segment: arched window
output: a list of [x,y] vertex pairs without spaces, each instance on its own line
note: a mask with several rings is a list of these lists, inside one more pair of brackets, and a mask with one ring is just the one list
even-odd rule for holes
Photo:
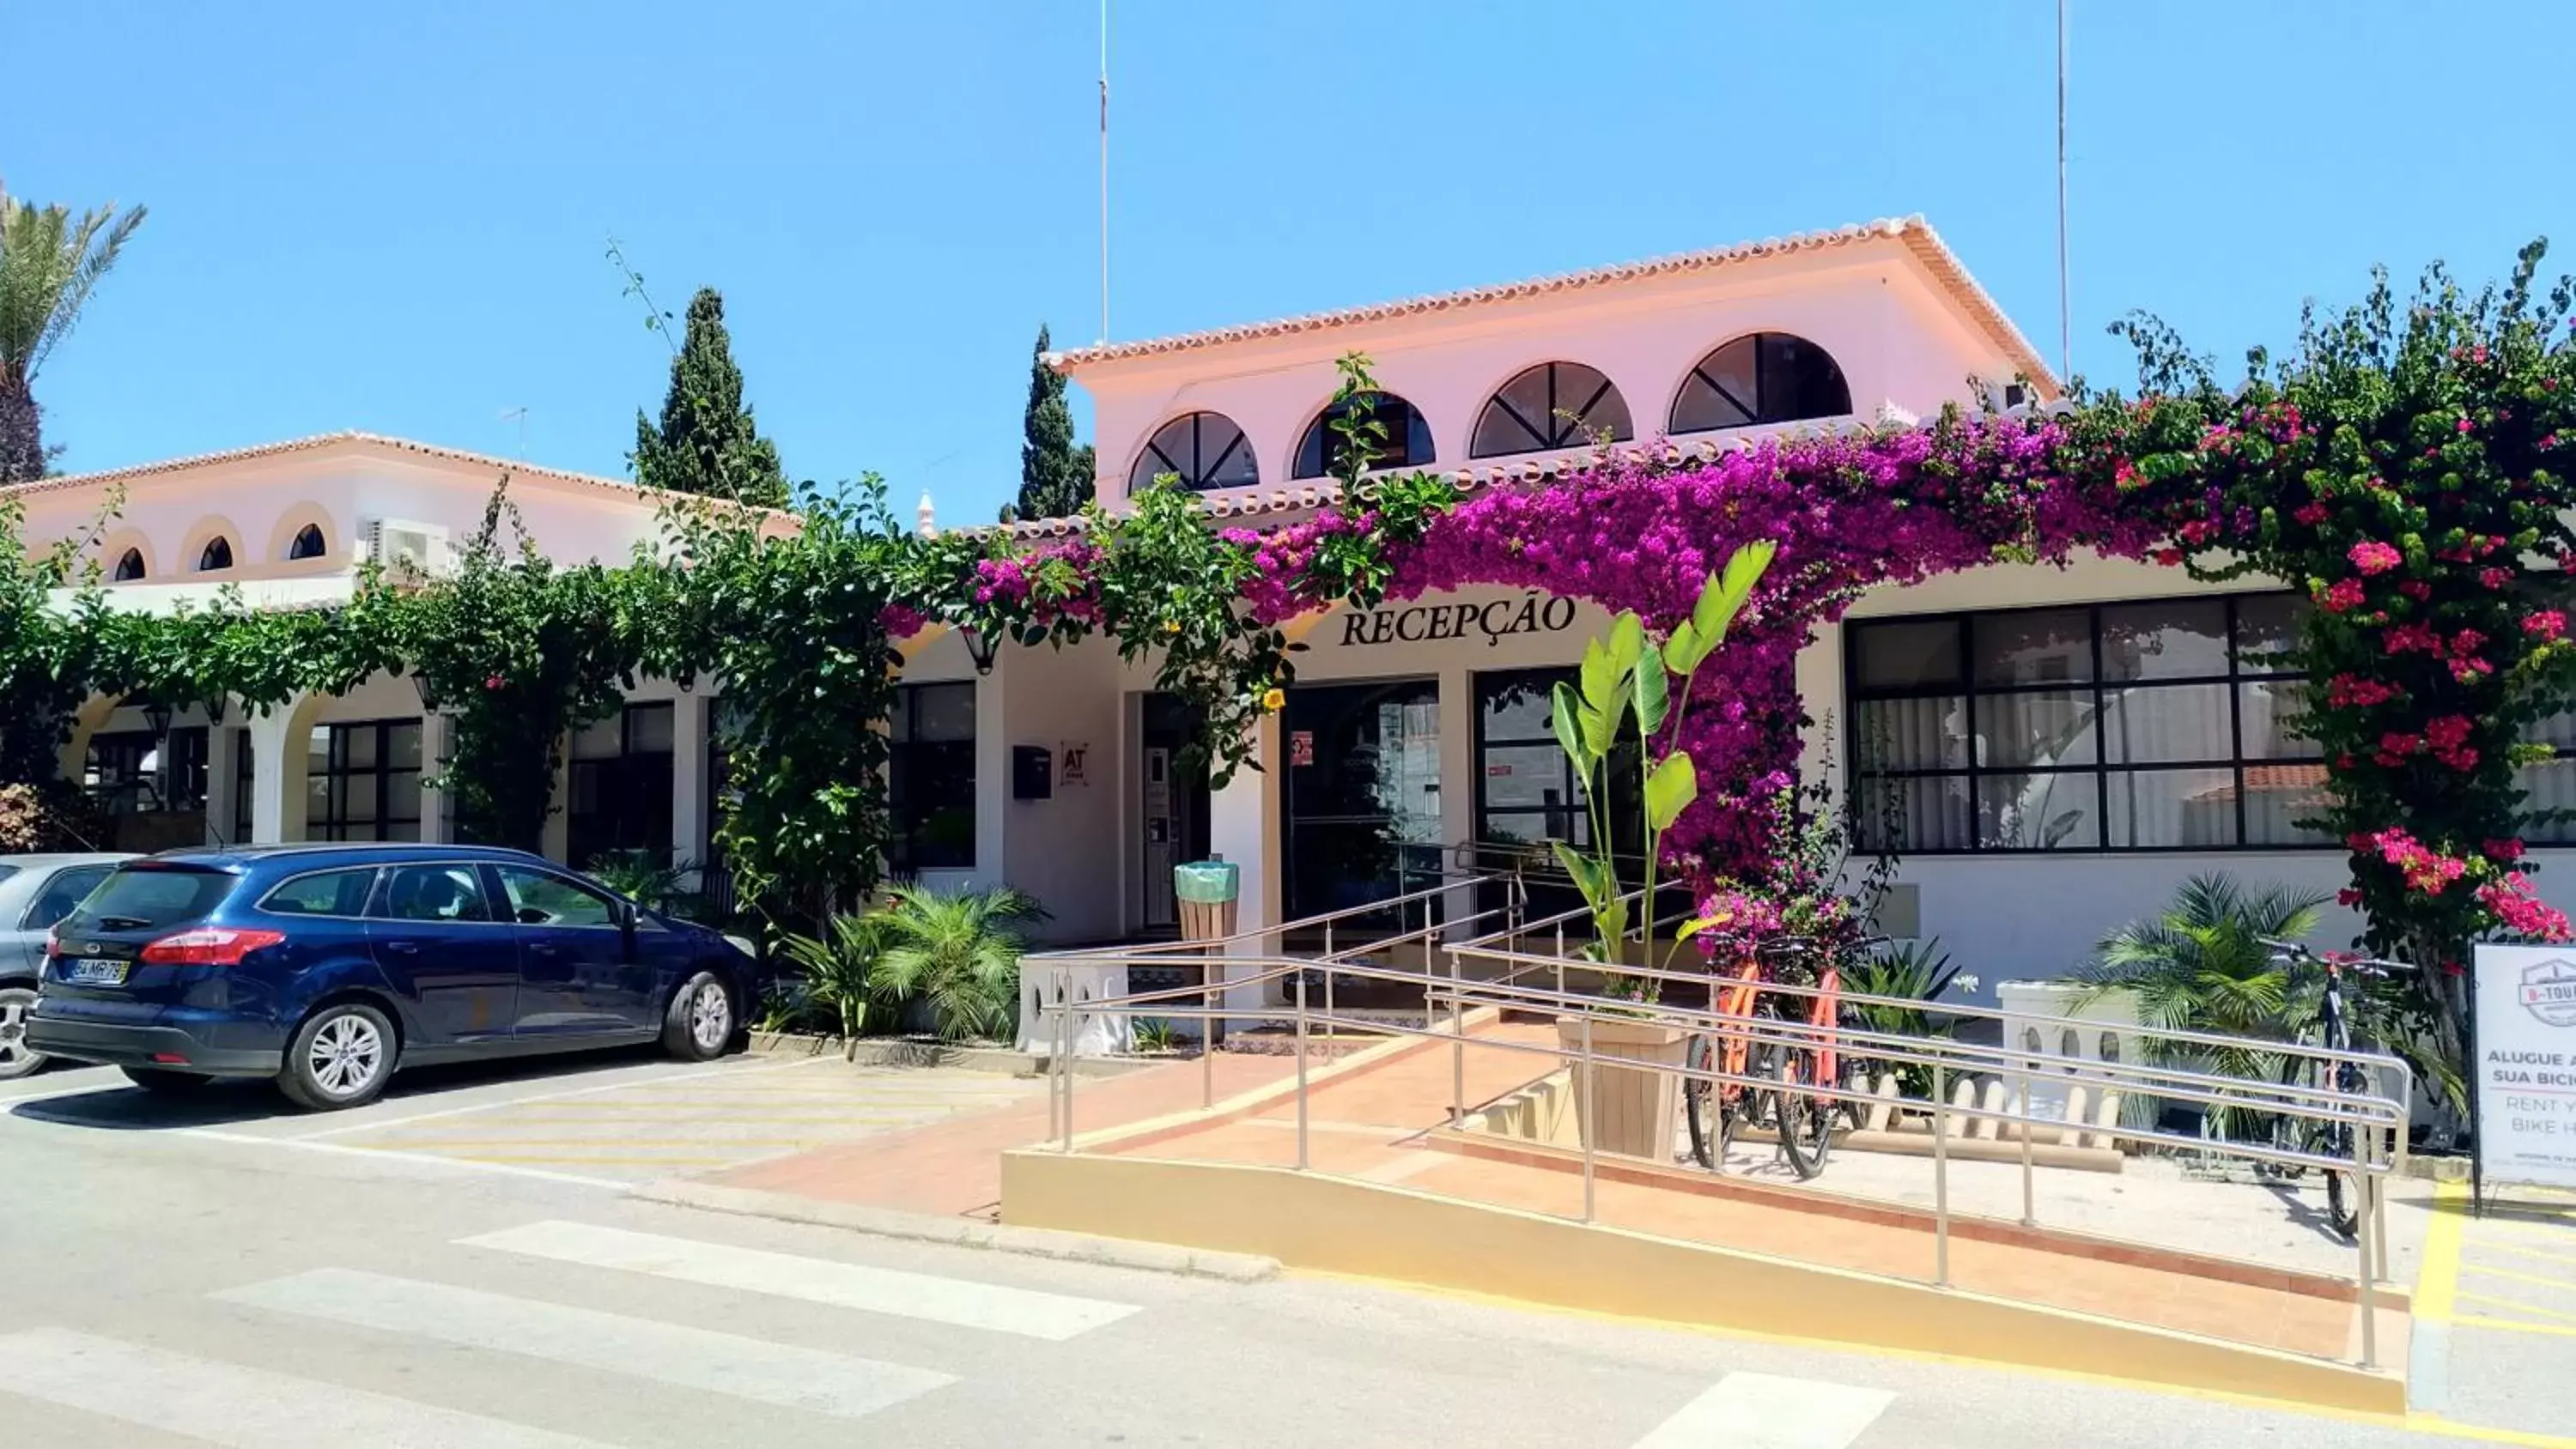
[[1532,367],[1513,378],[1488,401],[1476,425],[1471,444],[1472,457],[1492,457],[1579,446],[1593,441],[1606,431],[1611,441],[1629,440],[1635,434],[1628,406],[1614,384],[1596,369],[1577,363],[1553,362]]
[[113,568],[112,580],[118,583],[141,580],[146,576],[146,566],[139,549],[130,547],[119,556]]
[[289,561],[322,558],[326,551],[326,542],[319,525],[307,523],[294,537],[286,554]]
[[1183,415],[1159,428],[1132,466],[1129,483],[1131,495],[1150,487],[1161,474],[1175,475],[1184,489],[1202,491],[1250,486],[1260,481],[1251,445],[1239,426],[1222,414],[1202,411]]
[[1309,426],[1301,442],[1292,469],[1292,479],[1327,477],[1336,456],[1345,444],[1344,435],[1332,426],[1336,419],[1356,414],[1385,428],[1383,443],[1375,447],[1367,469],[1422,467],[1435,461],[1430,429],[1418,410],[1402,397],[1385,393],[1370,393],[1326,407]]
[[1678,434],[1732,427],[1849,415],[1852,409],[1849,389],[1838,365],[1824,349],[1800,337],[1765,331],[1734,339],[1702,358],[1685,379],[1673,405],[1668,431]]
[[233,567],[234,559],[232,548],[227,538],[218,534],[204,544],[195,567],[199,573],[227,570]]

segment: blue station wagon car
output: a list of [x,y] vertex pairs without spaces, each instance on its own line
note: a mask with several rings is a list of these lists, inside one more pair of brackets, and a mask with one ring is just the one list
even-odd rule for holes
[[728,1049],[756,986],[752,958],[714,931],[660,916],[529,853],[472,846],[305,844],[174,851],[124,863],[54,929],[25,1036],[36,1052],[114,1066],[147,1090],[186,1090],[218,1077],[272,1078],[293,1102],[316,1111],[354,1106],[376,1097],[399,1066],[657,1041],[682,1059],[707,1060]]

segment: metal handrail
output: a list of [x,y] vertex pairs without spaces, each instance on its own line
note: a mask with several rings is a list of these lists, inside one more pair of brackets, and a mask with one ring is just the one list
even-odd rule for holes
[[[1443,883],[1359,906],[1346,907],[1290,921],[1244,929],[1221,937],[1127,944],[1111,949],[1029,953],[1023,960],[1047,961],[1079,959],[1085,961],[1127,960],[1142,957],[1154,958],[1157,964],[1170,964],[1163,959],[1169,955],[1205,952],[1236,943],[1320,928],[1350,917],[1374,914],[1493,882],[1516,879],[1507,875],[1452,876],[1446,870],[1438,874]],[[1406,874],[1430,874],[1420,870]]]
[[[1643,1008],[1576,993],[1461,979],[1454,948],[1450,977],[1305,958],[1234,958],[1236,964],[1268,965],[1235,985],[1289,978],[1294,1000],[1288,1008],[1219,1007],[1206,987],[1199,1009],[1162,1004],[1188,991],[1139,993],[1073,1005],[1060,984],[1052,1015],[1057,1051],[1051,1065],[1051,1129],[1066,1154],[1074,1152],[1074,1076],[1062,1050],[1074,1014],[1158,1015],[1167,1018],[1293,1020],[1296,1031],[1296,1166],[1302,1172],[1309,1164],[1308,1042],[1313,1026],[1348,1027],[1391,1036],[1451,1039],[1454,1056],[1464,1057],[1464,1004],[1550,1007],[1581,1022],[1581,1046],[1488,1039],[1478,1046],[1579,1063],[1588,1098],[1599,1066],[1592,1035],[1596,1020],[1650,1018],[1667,1025],[1699,1024],[1755,1042],[1812,1050],[1824,1041],[1873,1062],[1921,1065],[1933,1071],[1933,1095],[1920,1106],[1933,1120],[1935,1283],[1949,1284],[1948,1132],[1951,1119],[2016,1124],[2021,1150],[2025,1225],[2036,1225],[2030,1088],[2039,1073],[2009,1049],[1860,1028],[1664,1005]],[[2121,1125],[2067,1124],[2071,1130],[2111,1140],[2165,1144],[2260,1162],[2351,1173],[2358,1201],[2356,1293],[2364,1367],[2376,1367],[2375,1282],[2388,1264],[2383,1193],[2407,1134],[2409,1099],[2302,1087],[2265,1078],[2238,1078],[2145,1064],[2088,1062],[2084,1080],[2110,1085],[2129,1083],[2149,1094],[2351,1127],[2352,1160],[2260,1144],[2197,1138]],[[1320,966],[1328,989],[1335,974],[1423,985],[1427,1021],[1421,1028],[1378,1020],[1344,1020],[1309,1010],[1307,977]],[[2019,1112],[1946,1102],[1948,1073],[2014,1054],[1990,1069],[2016,1082]],[[1617,1058],[1619,1067],[1759,1091],[1784,1091],[1780,1082],[1717,1069]],[[1799,1096],[1896,1108],[1915,1103],[1821,1082],[1796,1085]],[[1595,1220],[1596,1154],[1590,1112],[1579,1112],[1585,1223]],[[1453,1073],[1452,1124],[1463,1125],[1463,1068]],[[1434,1028],[1427,1008],[1444,999],[1453,1013],[1447,1031]],[[2381,1132],[2391,1132],[2397,1149],[2382,1151]],[[2039,1020],[2024,1013],[1995,1013],[2006,1018]]]
[[[2336,1049],[2299,1041],[2241,1037],[2148,1025],[2104,1022],[2099,1024],[2143,1038],[2293,1057],[2395,1072],[2410,1094],[2415,1082],[2412,1066],[2394,1054],[2357,1048]],[[1463,942],[1446,948],[1454,956],[1546,966],[1565,965],[1702,988],[1729,985],[1730,978],[1712,971],[1680,971],[1655,967],[1573,961],[1525,952],[1504,951]],[[1841,1003],[1935,1012],[1948,1017],[2015,1023],[2066,1023],[2069,1017],[1957,1003],[1931,1003],[1915,998],[1886,997],[1838,989],[1831,994]],[[1821,987],[1766,979],[1759,983],[1760,992],[1812,999],[1829,994]]]

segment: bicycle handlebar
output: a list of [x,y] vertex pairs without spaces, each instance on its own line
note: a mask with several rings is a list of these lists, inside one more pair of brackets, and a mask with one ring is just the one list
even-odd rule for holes
[[2415,971],[2420,969],[2411,963],[2344,952],[2318,952],[2304,943],[2258,936],[2258,941],[2275,952],[2277,958],[2284,958],[2313,965],[2322,965],[2339,969],[2356,969],[2381,973]]

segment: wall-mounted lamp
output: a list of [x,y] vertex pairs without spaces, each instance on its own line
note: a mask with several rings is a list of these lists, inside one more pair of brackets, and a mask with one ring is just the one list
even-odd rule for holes
[[142,707],[148,728],[156,740],[166,739],[171,728],[173,712],[170,706],[157,700],[151,700]]
[[411,677],[417,693],[425,711],[434,713],[440,709],[441,701],[436,688],[426,675],[415,672]]
[[972,626],[961,626],[960,632],[969,655],[979,675],[989,675],[993,670],[997,643]]

